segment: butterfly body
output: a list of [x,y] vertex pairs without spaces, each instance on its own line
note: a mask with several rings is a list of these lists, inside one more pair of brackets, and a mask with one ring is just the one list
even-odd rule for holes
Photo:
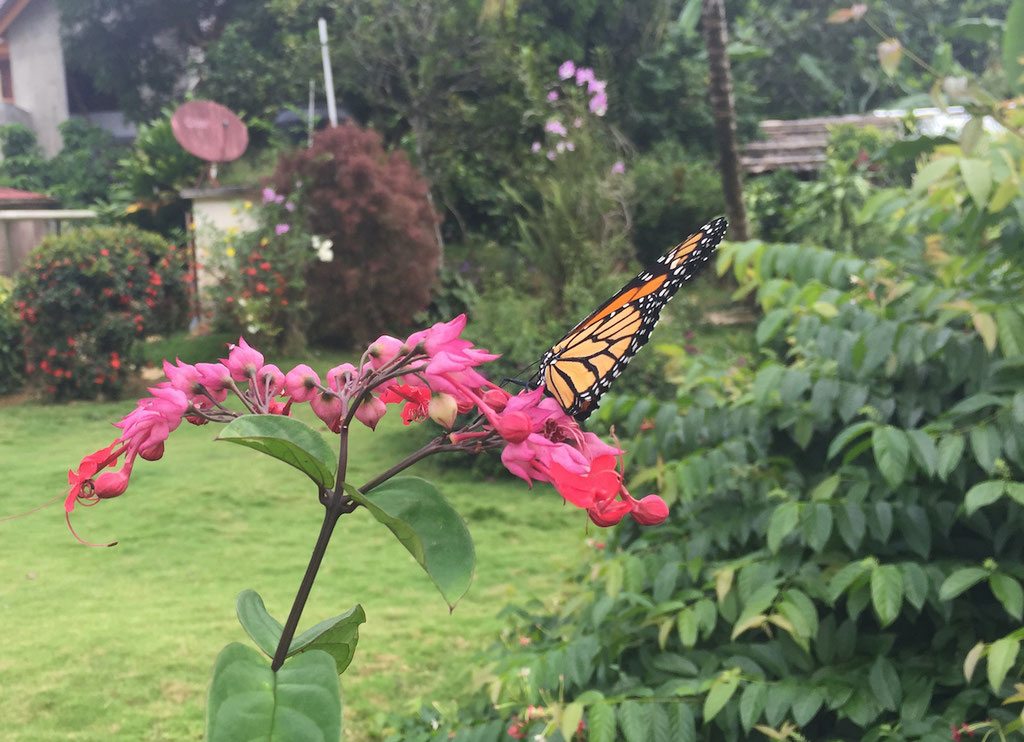
[[706,265],[725,233],[727,226],[726,219],[719,218],[710,222],[660,258],[653,266],[639,274],[612,297],[579,323],[541,357],[537,374],[528,383],[532,389],[544,383],[546,390],[568,414],[582,422],[590,415],[603,395],[633,357],[648,340],[659,319],[661,310],[684,283],[690,280]]

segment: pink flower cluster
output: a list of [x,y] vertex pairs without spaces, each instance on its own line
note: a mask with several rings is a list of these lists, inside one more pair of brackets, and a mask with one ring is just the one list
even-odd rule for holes
[[[571,81],[589,97],[587,104],[590,113],[602,118],[607,112],[608,101],[606,93],[607,82],[597,78],[592,68],[578,66],[570,60],[563,63],[558,69],[559,80],[565,82]],[[554,160],[562,152],[575,150],[575,143],[569,138],[569,129],[557,116],[546,121],[545,132],[556,136],[558,140],[553,148],[548,148],[544,155],[550,160]],[[563,98],[557,89],[551,89],[547,96],[547,101],[552,104]],[[536,154],[543,148],[541,142],[534,142],[530,150]],[[580,128],[583,122],[581,118],[575,117],[572,124],[573,128]]]
[[[502,447],[502,461],[510,472],[528,482],[551,482],[567,501],[586,510],[594,524],[608,527],[629,513],[642,525],[661,523],[667,515],[667,505],[654,494],[636,501],[625,489],[615,463],[621,451],[580,428],[541,387],[513,395],[490,382],[475,369],[496,357],[460,337],[467,321],[464,314],[402,339],[384,335],[371,344],[357,365],[345,363],[327,371],[325,384],[311,367],[301,364],[284,373],[241,339],[219,363],[163,363],[168,380],[159,384],[117,425],[123,432],[111,445],[85,457],[77,471],[69,471],[70,489],[64,507],[69,515],[78,501],[88,505],[124,493],[136,457],[154,461],[162,456],[166,438],[184,419],[191,423],[227,422],[243,414],[289,414],[293,403],[309,403],[314,413],[335,433],[345,433],[353,418],[373,430],[392,404],[399,404],[405,425],[430,418],[451,432],[459,414],[473,413],[473,421],[446,435],[447,449],[473,452]],[[224,405],[231,392],[246,409],[242,414]],[[125,461],[119,470],[112,470],[123,455]]]

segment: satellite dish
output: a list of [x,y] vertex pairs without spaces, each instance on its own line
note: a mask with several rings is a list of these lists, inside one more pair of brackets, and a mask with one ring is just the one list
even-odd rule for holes
[[185,150],[198,157],[211,163],[211,179],[215,178],[216,164],[228,162],[238,158],[245,152],[248,144],[248,133],[247,128],[238,117],[227,107],[212,101],[191,101],[180,106],[171,117],[171,128],[176,139]]

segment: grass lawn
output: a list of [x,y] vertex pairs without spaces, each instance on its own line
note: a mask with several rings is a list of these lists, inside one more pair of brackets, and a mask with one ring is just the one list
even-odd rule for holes
[[[23,518],[0,522],[0,721],[2,742],[50,740],[113,742],[202,739],[209,672],[219,650],[230,641],[249,642],[234,616],[234,597],[245,588],[257,589],[273,614],[284,620],[319,529],[321,510],[306,479],[289,467],[241,447],[211,441],[218,428],[184,425],[170,437],[163,460],[138,463],[126,495],[75,511],[72,522],[85,540],[120,542],[111,549],[80,546],[67,531],[60,503]],[[359,510],[339,524],[299,630],[361,602],[368,616],[353,663],[344,677],[346,740],[367,740],[376,713],[405,709],[409,699],[445,700],[465,688],[479,664],[474,655],[489,644],[501,627],[496,614],[507,602],[549,597],[559,590],[559,571],[576,563],[586,550],[584,516],[542,484],[533,491],[511,478],[495,481],[437,460],[420,464],[413,472],[433,479],[465,518],[477,545],[476,581],[452,615],[430,581],[386,529]],[[0,516],[25,511],[66,491],[66,471],[84,455],[110,442],[118,431],[109,425],[133,407],[130,401],[44,406],[27,403],[0,407]],[[350,479],[358,485],[416,447],[416,441],[391,412],[375,434],[361,428],[353,438]]]

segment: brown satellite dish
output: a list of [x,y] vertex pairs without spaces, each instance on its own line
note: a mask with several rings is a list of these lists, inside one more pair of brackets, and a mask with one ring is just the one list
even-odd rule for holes
[[191,101],[180,106],[171,117],[171,125],[174,136],[184,149],[197,157],[215,164],[233,161],[245,152],[248,142],[247,128],[231,110],[220,104],[210,101]]

